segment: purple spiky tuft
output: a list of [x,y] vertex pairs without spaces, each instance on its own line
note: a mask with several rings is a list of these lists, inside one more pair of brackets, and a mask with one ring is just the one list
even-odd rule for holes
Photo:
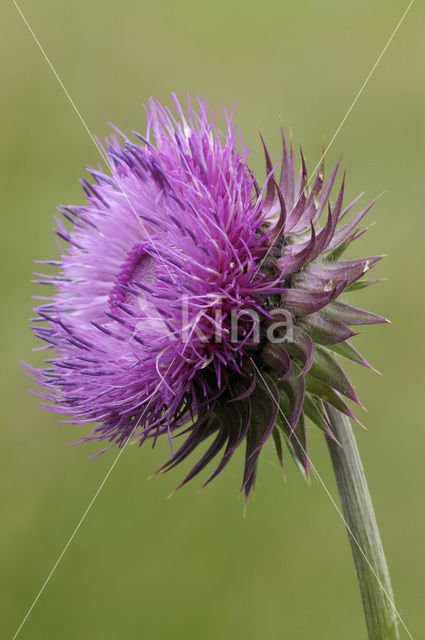
[[[279,179],[264,142],[267,178],[261,190],[247,163],[249,150],[238,140],[232,114],[227,116],[227,130],[221,138],[201,99],[196,110],[188,104],[187,117],[175,97],[177,116],[152,98],[149,102],[147,132],[132,141],[119,132],[106,141],[105,153],[111,173],[88,167],[92,180],[81,180],[88,204],[58,208],[66,223],[56,218],[56,234],[67,244],[58,263],[59,275],[37,274],[37,282],[54,286],[54,295],[36,311],[44,325],[36,324],[33,331],[54,353],[44,369],[25,368],[41,385],[44,408],[69,415],[73,423],[96,423],[88,439],[123,445],[131,438],[142,442],[165,434],[170,440],[171,455],[163,470],[171,469],[189,456],[203,441],[210,439],[207,449],[181,484],[185,484],[220,454],[218,465],[206,483],[220,473],[242,442],[247,446],[242,488],[247,497],[254,485],[261,448],[272,434],[281,462],[283,437],[298,464],[308,473],[309,463],[306,447],[305,420],[306,416],[332,437],[324,401],[354,417],[343,397],[359,402],[353,387],[335,358],[336,354],[370,366],[347,340],[354,335],[351,326],[381,322],[385,319],[337,300],[343,292],[367,285],[362,276],[379,260],[379,255],[359,260],[339,260],[346,247],[363,232],[357,227],[371,205],[350,219],[348,215],[356,201],[343,208],[344,179],[333,207],[329,200],[339,165],[324,182],[323,165],[309,190],[304,156],[296,179],[294,155],[284,136]],[[185,434],[182,445],[174,451],[174,436]]]

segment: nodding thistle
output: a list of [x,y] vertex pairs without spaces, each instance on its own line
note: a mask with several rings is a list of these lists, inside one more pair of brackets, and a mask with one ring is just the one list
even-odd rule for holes
[[325,182],[322,166],[310,189],[304,157],[297,177],[293,149],[282,132],[282,157],[274,166],[265,145],[266,181],[260,189],[248,162],[249,150],[239,140],[232,115],[226,114],[227,130],[220,136],[201,99],[195,109],[189,103],[186,114],[174,96],[177,115],[151,98],[147,111],[147,132],[131,140],[121,133],[113,134],[104,146],[111,172],[88,168],[91,179],[81,181],[87,202],[81,206],[59,206],[56,233],[65,243],[56,276],[37,274],[38,282],[54,285],[51,299],[39,307],[35,335],[55,351],[44,369],[25,368],[40,384],[44,408],[69,415],[74,423],[95,423],[93,431],[84,439],[122,446],[130,438],[142,443],[165,435],[169,440],[172,454],[161,470],[173,469],[209,438],[210,444],[180,486],[198,474],[215,457],[219,462],[205,485],[221,472],[241,444],[246,448],[242,487],[247,498],[254,485],[261,448],[272,434],[281,463],[283,441],[301,468],[308,473],[310,464],[306,448],[305,417],[333,438],[325,402],[354,419],[346,399],[358,402],[356,392],[334,356],[338,355],[369,366],[349,341],[354,334],[350,326],[386,322],[381,316],[355,308],[340,299],[346,291],[372,283],[362,277],[381,257],[341,260],[344,249],[365,231],[358,226],[372,204],[350,218],[356,199],[343,208],[344,178],[332,206],[329,201],[339,166],[339,162]]

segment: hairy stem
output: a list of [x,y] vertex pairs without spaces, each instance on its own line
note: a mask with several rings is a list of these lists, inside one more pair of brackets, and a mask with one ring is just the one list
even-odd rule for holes
[[397,616],[389,573],[367,483],[356,442],[349,419],[339,411],[328,405],[326,407],[330,420],[332,430],[340,445],[329,438],[326,438],[336,478],[354,560],[364,608],[369,640],[400,640],[397,625]]

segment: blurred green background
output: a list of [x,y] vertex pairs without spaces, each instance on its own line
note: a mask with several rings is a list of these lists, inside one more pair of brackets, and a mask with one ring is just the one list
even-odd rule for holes
[[[255,496],[244,519],[242,501],[237,502],[242,470],[240,455],[210,488],[198,494],[199,479],[167,501],[185,469],[146,481],[167,454],[166,441],[155,450],[127,447],[20,634],[22,640],[114,638],[179,639],[360,639],[366,637],[359,594],[344,525],[318,481],[308,487],[288,459],[286,485],[282,479],[270,444],[263,453]],[[237,120],[252,151],[252,164],[262,177],[263,161],[258,135],[260,128],[275,156],[279,153],[279,118],[293,129],[296,144],[302,144],[310,171],[319,159],[322,136],[329,142],[408,2],[312,0],[297,3],[288,1],[140,2],[22,0],[21,7],[91,131],[102,137],[108,133],[108,120],[125,131],[145,128],[142,104],[151,94],[168,103],[171,91],[203,95],[214,105],[237,103]],[[78,180],[87,165],[98,163],[98,153],[11,1],[2,7],[1,68],[1,250],[3,281],[1,329],[2,378],[1,525],[0,533],[2,638],[11,638],[116,455],[115,451],[87,463],[96,446],[67,447],[87,432],[85,428],[59,424],[56,417],[41,410],[20,370],[19,359],[41,362],[28,326],[35,288],[30,282],[34,258],[56,258],[51,216],[57,204],[83,202]],[[386,190],[368,217],[378,225],[355,245],[357,255],[386,253],[390,255],[374,272],[388,281],[355,296],[359,304],[392,318],[391,326],[365,328],[355,342],[384,376],[348,367],[369,413],[360,416],[369,430],[356,429],[393,578],[397,605],[415,639],[424,637],[423,541],[425,532],[422,403],[424,390],[423,289],[422,281],[425,225],[423,187],[425,126],[424,37],[425,4],[416,1],[331,148],[327,162],[328,169],[342,150],[348,173],[347,199],[365,189],[365,201]],[[318,430],[310,429],[310,456],[332,492],[337,495],[325,444]]]

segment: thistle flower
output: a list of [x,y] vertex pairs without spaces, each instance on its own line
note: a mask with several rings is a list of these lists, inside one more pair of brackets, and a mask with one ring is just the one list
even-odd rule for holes
[[[339,165],[324,182],[323,165],[310,190],[303,155],[297,179],[292,144],[288,147],[284,135],[279,179],[265,146],[266,182],[261,189],[248,165],[249,150],[238,140],[232,112],[222,139],[201,100],[197,111],[189,103],[187,117],[175,97],[178,118],[154,99],[149,101],[146,136],[135,134],[135,142],[118,132],[110,137],[104,150],[111,172],[88,168],[93,181],[81,180],[88,202],[83,206],[58,207],[71,229],[57,217],[56,234],[67,243],[59,261],[46,261],[59,267],[59,275],[37,275],[39,283],[55,286],[54,295],[38,308],[34,334],[56,352],[43,369],[26,368],[42,387],[43,407],[70,416],[72,423],[96,423],[92,432],[84,440],[97,440],[122,446],[131,438],[141,443],[165,435],[170,441],[171,455],[162,470],[169,470],[185,460],[204,440],[213,439],[180,486],[199,473],[216,456],[219,463],[205,485],[224,469],[237,448],[245,442],[246,451],[242,487],[247,498],[254,484],[261,448],[272,435],[281,464],[283,440],[301,469],[308,473],[305,416],[333,438],[324,402],[355,418],[344,398],[359,402],[353,387],[334,356],[339,355],[370,367],[348,340],[354,335],[351,326],[383,322],[384,318],[337,300],[341,294],[371,284],[362,277],[379,259],[379,255],[352,261],[339,259],[348,245],[365,231],[357,227],[372,204],[348,220],[357,199],[343,209],[344,179],[333,207],[329,201]],[[176,448],[174,444],[177,436],[184,441]]]

